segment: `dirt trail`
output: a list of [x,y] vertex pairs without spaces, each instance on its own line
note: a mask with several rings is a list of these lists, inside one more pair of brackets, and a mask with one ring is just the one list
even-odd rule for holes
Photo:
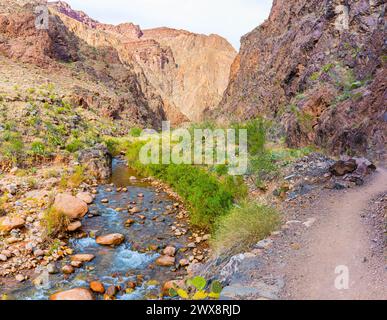
[[[370,201],[379,194],[387,191],[387,170],[379,169],[371,181],[362,187],[356,188],[327,197],[320,206],[313,207],[313,212],[318,219],[316,223],[305,232],[300,250],[296,251],[286,259],[286,267],[284,268],[286,283],[282,298],[289,299],[387,299],[387,284],[384,258],[374,254],[371,246],[375,246],[374,235],[362,216],[369,208]],[[335,273],[335,269],[339,266],[347,266],[349,273],[349,288],[345,290],[338,290],[335,286],[335,279],[340,275]]]

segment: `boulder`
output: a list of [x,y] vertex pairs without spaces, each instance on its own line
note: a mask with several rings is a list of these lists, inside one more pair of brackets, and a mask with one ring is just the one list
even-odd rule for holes
[[106,146],[102,145],[103,144],[99,144],[94,147],[82,150],[79,154],[78,161],[85,167],[87,174],[98,179],[104,180],[109,178],[111,175],[112,156],[109,152]]
[[365,158],[354,158],[354,159],[356,162],[357,166],[356,173],[361,176],[365,176],[372,173],[373,172],[377,169],[375,165],[372,162]]
[[100,236],[96,238],[96,242],[101,245],[114,246],[120,245],[125,239],[124,235],[116,233],[117,234],[111,234]]
[[25,220],[21,218],[15,217],[1,217],[0,220],[0,231],[6,232],[10,232],[11,230],[21,228],[24,226],[25,222]]
[[83,201],[69,194],[58,194],[55,198],[55,200],[52,208],[64,214],[71,220],[79,219],[84,217],[88,211],[88,207],[86,203]]
[[160,257],[155,261],[156,265],[166,267],[170,267],[175,265],[175,259],[176,258],[172,257],[166,255],[164,255]]
[[86,192],[80,192],[75,196],[79,199],[83,201],[87,204],[91,204],[93,201],[94,200],[92,195],[90,193]]
[[90,290],[83,288],[76,288],[70,290],[58,292],[50,296],[50,300],[70,300],[74,301],[81,300],[94,300],[94,298]]
[[353,172],[357,169],[357,165],[356,160],[352,159],[346,161],[340,160],[335,163],[335,164],[330,167],[330,171],[333,175],[338,176],[343,176],[346,174],[352,173]]

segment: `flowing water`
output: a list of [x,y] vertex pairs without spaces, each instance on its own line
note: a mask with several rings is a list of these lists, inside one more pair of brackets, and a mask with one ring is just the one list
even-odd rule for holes
[[[74,254],[81,253],[90,253],[96,256],[94,260],[85,264],[69,277],[60,273],[51,275],[46,272],[42,273],[46,278],[42,285],[36,288],[31,281],[16,285],[19,287],[8,288],[9,297],[16,299],[47,299],[52,293],[78,287],[88,287],[90,281],[98,280],[104,284],[106,288],[112,285],[118,286],[122,288],[116,299],[153,299],[158,296],[163,282],[185,276],[185,270],[158,266],[153,263],[160,254],[161,249],[168,245],[172,245],[179,250],[175,261],[188,256],[188,252],[186,248],[190,232],[178,238],[174,234],[171,228],[176,220],[176,212],[171,213],[171,208],[176,201],[161,191],[157,191],[154,187],[140,179],[131,182],[130,177],[136,175],[122,161],[115,159],[113,163],[113,173],[110,184],[99,186],[97,195],[93,204],[89,206],[89,213],[92,217],[86,216],[82,222],[85,237],[70,239],[70,245],[74,250]],[[113,248],[97,245],[94,236],[119,232],[125,235],[125,242],[118,247]],[[131,216],[126,209],[131,204],[145,210],[139,213],[147,218],[143,220],[136,214]],[[125,289],[129,281],[136,281],[138,285],[134,291],[127,293]],[[137,222],[129,227],[125,227],[125,223],[130,217]],[[70,262],[68,258],[62,261],[57,262],[58,269]],[[127,187],[127,192],[117,192],[117,188]],[[101,199],[109,199],[109,204],[102,204]],[[186,228],[186,222],[179,220],[179,224]],[[138,281],[139,277],[143,277],[143,281]],[[143,199],[137,196],[142,193]],[[121,211],[116,208],[125,209]]]

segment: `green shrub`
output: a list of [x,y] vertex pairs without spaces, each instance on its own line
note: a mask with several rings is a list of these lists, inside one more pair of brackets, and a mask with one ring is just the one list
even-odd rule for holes
[[131,136],[134,137],[140,137],[141,133],[142,133],[143,129],[138,127],[133,127],[135,128],[131,128],[130,133]]
[[67,181],[67,185],[74,188],[79,187],[86,179],[85,174],[85,170],[83,166],[76,166],[74,172],[68,177]]
[[270,207],[260,205],[256,203],[246,201],[239,207],[234,207],[230,212],[230,213],[219,218],[216,223],[216,230],[212,242],[213,247],[218,252],[231,251],[236,252],[240,252],[250,247],[259,241],[265,238],[279,226],[280,222],[280,215],[276,210]]
[[78,139],[70,139],[70,141],[66,146],[66,150],[71,153],[73,153],[79,151],[84,145],[82,141]]
[[265,146],[267,139],[267,132],[270,127],[270,122],[262,118],[256,118],[258,119],[250,120],[244,123],[237,123],[232,125],[232,128],[236,130],[236,142],[240,141],[239,140],[239,130],[243,129],[247,129],[247,135],[248,151],[250,155],[257,155],[264,152]]
[[185,201],[188,205],[191,211],[190,219],[193,224],[199,226],[206,228],[210,228],[217,217],[223,215],[231,208],[235,195],[232,190],[237,191],[240,193],[242,189],[240,185],[241,180],[237,180],[238,185],[236,185],[233,179],[229,179],[225,182],[220,180],[213,174],[198,166],[169,164],[170,165],[154,164],[144,165],[138,159],[140,150],[145,142],[133,142],[128,150],[127,157],[129,166],[139,171],[139,173],[152,176],[165,182],[171,186]]
[[1,142],[0,147],[0,153],[4,158],[13,163],[16,164],[18,163],[23,155],[24,144],[19,133],[17,132],[5,131],[2,137],[3,142]]
[[32,155],[39,156],[45,156],[46,154],[46,150],[45,146],[42,142],[38,141],[36,141],[31,144],[31,151]]

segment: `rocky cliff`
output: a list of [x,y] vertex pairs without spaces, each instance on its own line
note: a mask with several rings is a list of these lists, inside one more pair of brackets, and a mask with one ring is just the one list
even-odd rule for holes
[[[100,23],[81,11],[74,10],[63,1],[49,3],[49,29],[37,29],[35,25],[37,14],[35,10],[36,6],[45,1],[18,1],[14,0],[0,5],[0,54],[6,57],[24,64],[30,73],[34,73],[32,66],[35,65],[51,74],[56,73],[70,76],[58,86],[64,87],[63,83],[68,83],[63,91],[77,103],[91,107],[101,114],[117,119],[155,127],[159,127],[162,120],[171,120],[175,125],[183,122],[201,120],[204,110],[217,106],[228,83],[229,70],[236,53],[230,44],[221,37],[213,35],[208,36],[194,34],[186,31],[162,28],[151,30],[144,30],[132,23],[126,23],[115,26]],[[72,84],[70,79],[75,77],[82,78],[82,83]]]
[[380,158],[386,148],[386,85],[385,2],[381,0],[290,0],[274,0],[271,13],[267,21],[242,38],[241,50],[232,66],[230,81],[219,108],[210,115],[224,121],[232,115],[236,119],[247,119],[260,115],[275,119],[282,124],[286,132],[288,145],[297,147],[313,143],[334,153],[369,154],[376,158]]

